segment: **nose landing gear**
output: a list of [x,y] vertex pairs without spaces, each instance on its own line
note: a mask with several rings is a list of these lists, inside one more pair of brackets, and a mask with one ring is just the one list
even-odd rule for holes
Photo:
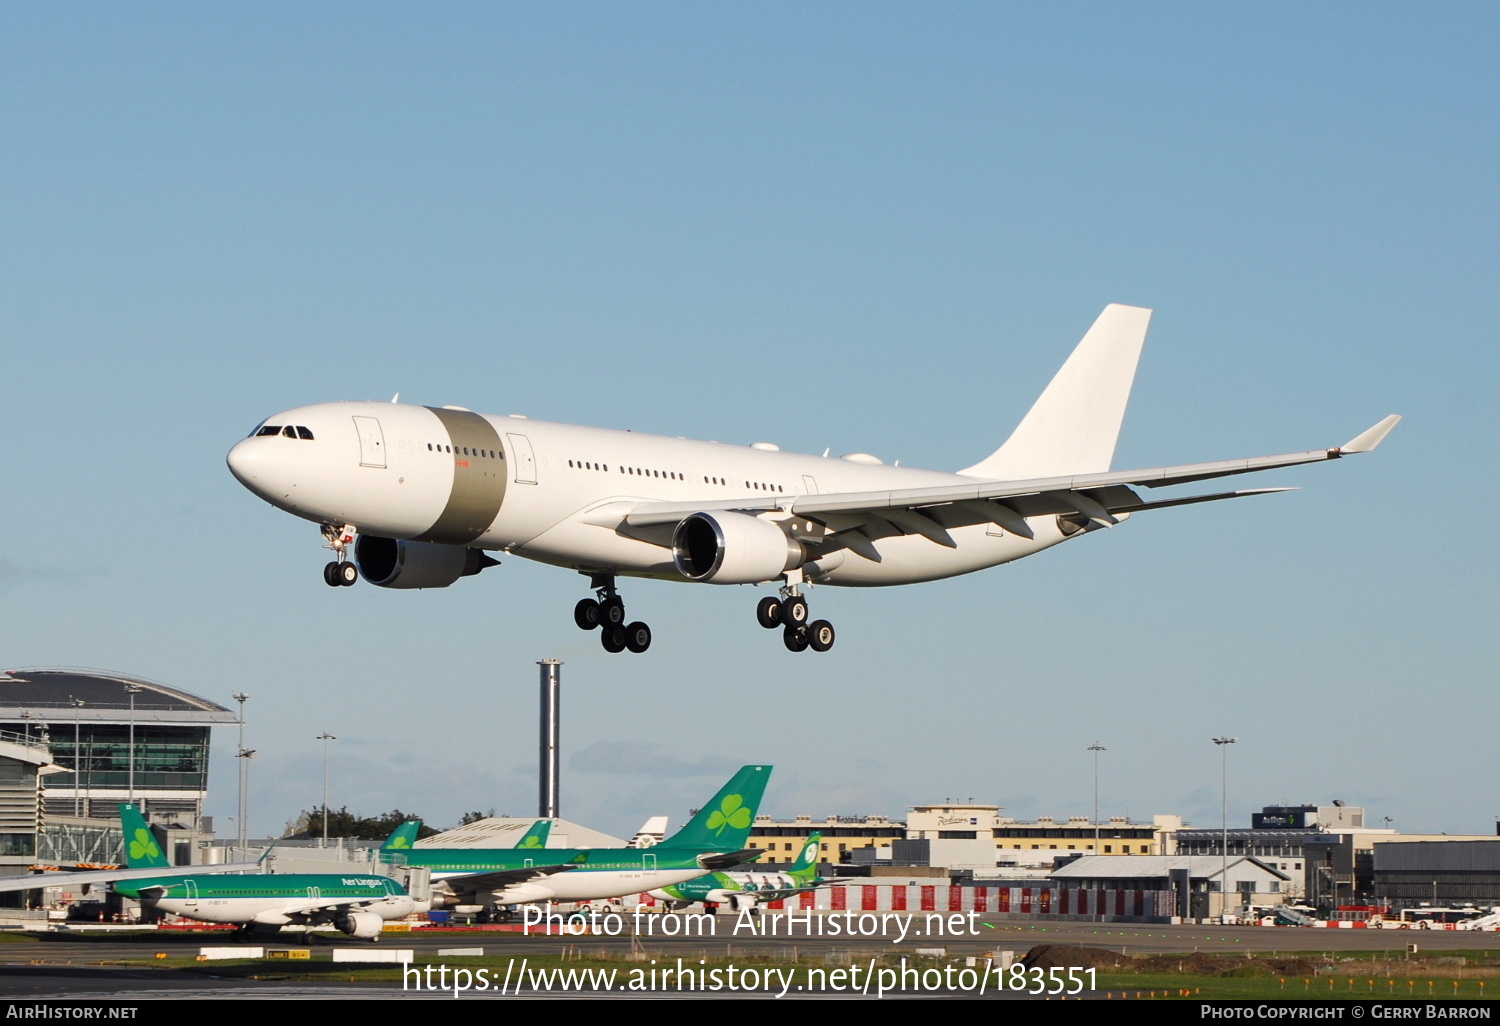
[[339,525],[323,524],[320,529],[326,541],[324,546],[336,552],[336,560],[326,564],[323,571],[324,582],[332,587],[351,586],[357,582],[359,575],[356,565],[347,559],[348,546],[352,544],[357,534],[356,528],[351,524]]
[[615,653],[627,650],[636,653],[643,653],[650,647],[652,636],[649,626],[641,621],[627,623],[624,602],[615,590],[613,574],[590,574],[592,587],[596,590],[597,598],[585,598],[576,604],[574,610],[575,625],[584,630],[600,629],[602,647],[608,652]]

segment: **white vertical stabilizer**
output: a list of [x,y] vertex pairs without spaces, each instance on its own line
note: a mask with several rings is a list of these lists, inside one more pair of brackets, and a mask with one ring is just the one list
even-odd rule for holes
[[1107,306],[1006,442],[988,458],[958,473],[991,480],[1017,480],[1107,471],[1110,467],[1152,310],[1112,303]]

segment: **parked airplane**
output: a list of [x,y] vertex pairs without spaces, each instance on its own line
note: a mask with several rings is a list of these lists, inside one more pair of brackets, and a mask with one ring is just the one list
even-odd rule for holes
[[[156,869],[160,876],[116,881],[115,892],[139,900],[143,907],[206,922],[238,924],[249,932],[273,930],[288,925],[307,927],[330,924],[353,938],[378,940],[385,921],[398,920],[429,907],[427,899],[419,900],[403,884],[388,876],[358,872],[319,874],[277,874],[273,873],[185,875],[176,874],[140,813],[132,805],[119,806],[125,836],[127,865],[133,869]],[[425,874],[418,870],[411,882],[418,893],[427,889]]]
[[433,905],[505,905],[547,901],[578,901],[608,898],[676,884],[753,859],[761,850],[744,848],[772,766],[745,766],[676,834],[649,848],[547,849],[429,848],[413,843],[420,821],[407,821],[392,834],[380,851],[383,857],[397,856],[408,866],[428,867],[433,878]]
[[727,904],[737,911],[752,908],[759,903],[780,900],[835,883],[833,879],[818,877],[817,870],[822,836],[821,832],[813,832],[808,837],[794,862],[786,872],[752,871],[714,872],[686,882],[650,891],[651,896],[680,907],[696,902]]
[[803,584],[861,587],[908,584],[962,575],[1033,554],[1081,534],[1116,525],[1134,512],[1288,489],[1264,488],[1144,501],[1131,486],[1153,488],[1325,460],[1374,449],[1400,418],[1389,416],[1342,446],[1283,455],[1123,471],[1109,470],[1151,310],[1110,304],[1005,443],[990,456],[953,474],[888,465],[864,452],[830,458],[784,452],[767,441],[744,447],[469,412],[467,408],[343,401],[296,408],[271,416],[229,451],[228,466],[246,487],[272,505],[319,524],[337,558],[323,569],[328,585],[351,585],[359,578],[393,589],[445,587],[497,564],[489,549],[573,569],[587,576],[596,596],[579,601],[573,615],[581,629],[599,629],[606,650],[644,652],[652,641],[648,625],[627,618],[616,579],[627,576],[722,584],[779,584],[779,595],[761,598],[755,614],[793,650],[828,651],[836,636],[828,620],[811,620]]
[[110,883],[116,893],[139,900],[144,907],[206,922],[238,924],[248,930],[278,929],[282,925],[314,926],[328,923],[356,939],[378,939],[384,921],[399,919],[429,906],[423,894],[428,887],[425,870],[410,871],[410,889],[391,877],[357,872],[330,874],[280,874],[229,870],[260,870],[260,863],[173,867],[138,810],[124,803],[119,807],[125,839],[127,868],[25,877],[4,881],[0,891]]

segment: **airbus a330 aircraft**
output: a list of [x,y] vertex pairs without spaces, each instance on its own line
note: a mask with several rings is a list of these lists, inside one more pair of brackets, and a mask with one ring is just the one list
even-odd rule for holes
[[271,416],[228,453],[229,468],[246,487],[272,505],[319,524],[337,558],[323,570],[328,585],[351,585],[361,576],[378,587],[399,589],[447,587],[498,562],[485,552],[498,551],[576,570],[589,577],[595,595],[576,604],[575,623],[600,630],[606,650],[644,652],[652,640],[645,622],[629,622],[616,582],[622,576],[717,584],[779,584],[779,595],[762,597],[755,613],[763,628],[780,628],[787,649],[827,651],[835,641],[830,622],[811,619],[803,585],[888,586],[943,579],[1002,564],[1122,521],[1133,512],[1288,489],[1264,488],[1144,501],[1132,486],[1152,488],[1325,460],[1374,449],[1400,418],[1391,415],[1342,446],[1283,455],[1123,471],[1109,470],[1151,310],[1114,304],[1107,307],[1007,441],[990,456],[955,473],[891,466],[866,453],[833,458],[789,453],[766,441],[740,446],[474,413],[464,408],[344,401],[301,407]]
[[551,901],[583,901],[605,899],[677,884],[754,859],[763,851],[745,848],[772,766],[743,766],[681,830],[661,843],[645,848],[566,849],[523,847],[500,849],[439,847],[414,842],[420,821],[407,821],[392,834],[381,848],[381,858],[431,870],[433,908],[448,905],[504,905]]

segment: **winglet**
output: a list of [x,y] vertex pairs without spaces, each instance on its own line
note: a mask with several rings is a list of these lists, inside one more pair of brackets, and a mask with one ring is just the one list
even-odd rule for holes
[[1401,419],[1400,415],[1391,414],[1335,451],[1341,455],[1373,451],[1383,440]]

